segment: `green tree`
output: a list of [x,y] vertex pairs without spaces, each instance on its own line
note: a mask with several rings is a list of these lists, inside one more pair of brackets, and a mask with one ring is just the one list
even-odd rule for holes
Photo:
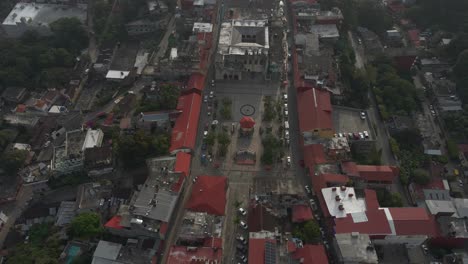
[[12,175],[16,175],[19,169],[23,166],[28,154],[28,152],[24,150],[11,150],[13,151],[8,151],[1,156],[0,161],[0,166],[7,174]]
[[394,155],[398,156],[400,153],[400,148],[398,143],[393,137],[389,137],[389,141],[390,147]]
[[161,109],[166,110],[171,109],[175,109],[177,105],[178,97],[179,99],[180,92],[177,86],[173,85],[164,85],[160,87],[160,97],[159,101]]
[[51,229],[50,225],[46,223],[41,223],[43,224],[37,224],[33,225],[29,231],[29,240],[31,243],[38,244],[42,244],[49,236]]
[[101,224],[101,219],[97,213],[90,212],[86,212],[78,215],[72,220],[69,231],[69,234],[71,237],[85,239],[91,239],[99,236],[103,232],[103,228]]
[[466,73],[468,72],[468,49],[466,49],[459,54],[455,65],[453,69],[453,72],[458,79],[462,79],[466,77]]
[[299,238],[305,242],[305,243],[309,243],[316,242],[316,241],[320,236],[320,230],[319,226],[316,221],[312,220],[309,220],[303,224],[296,226],[293,230],[293,236]]
[[447,146],[448,152],[450,159],[455,160],[457,160],[459,157],[459,153],[458,148],[455,142],[451,139],[447,140]]
[[378,189],[377,192],[377,196],[379,203],[380,207],[402,207],[403,205],[402,196],[398,193],[391,193],[386,189]]
[[210,132],[206,137],[205,141],[208,146],[213,146],[216,140],[216,134],[212,132]]
[[429,175],[428,172],[422,169],[417,169],[413,170],[412,174],[414,182],[420,185],[425,185],[429,183],[430,181],[431,180]]
[[61,18],[50,25],[51,30],[54,34],[54,41],[56,46],[64,48],[74,53],[77,53],[88,46],[88,38],[87,33],[84,28],[81,22],[76,18]]
[[221,145],[228,146],[231,142],[231,140],[229,134],[224,131],[219,133],[218,134],[217,139],[218,137],[218,143]]

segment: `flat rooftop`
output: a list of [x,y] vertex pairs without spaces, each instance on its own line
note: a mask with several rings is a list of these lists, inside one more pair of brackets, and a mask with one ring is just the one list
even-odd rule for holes
[[219,217],[205,213],[206,212],[200,212],[186,211],[181,225],[179,231],[179,237],[184,240],[194,240],[201,239],[207,237],[216,237],[215,232],[216,228],[214,223],[219,222]]
[[231,21],[222,23],[219,40],[218,51],[219,54],[228,55],[245,55],[246,52],[251,55],[256,54],[268,54],[269,44],[269,33],[267,25],[267,20],[231,20]]
[[173,211],[178,198],[178,193],[171,190],[173,187],[179,180],[181,174],[173,172],[176,159],[175,157],[165,157],[147,160],[147,164],[149,169],[149,175],[144,184],[134,195],[130,204],[133,205],[133,214],[160,221],[168,222]]
[[336,133],[357,133],[365,131],[368,131],[370,139],[373,139],[373,131],[370,126],[368,116],[366,112],[366,119],[362,120],[360,115],[361,111],[360,109],[357,109],[342,107],[333,106],[332,116],[333,120],[333,123]]
[[366,222],[367,218],[365,213],[366,209],[366,204],[365,199],[360,198],[356,197],[356,194],[353,187],[332,187],[328,188],[324,188],[321,190],[326,204],[331,216],[338,218],[342,218],[347,216],[347,214],[351,214],[355,223],[362,222]]
[[379,263],[377,255],[375,249],[370,250],[370,246],[371,242],[369,235],[364,234],[360,234],[356,232],[351,233],[337,234],[335,236],[338,247],[341,254],[342,260],[345,263],[369,263],[367,264],[375,263]]
[[29,25],[37,25],[35,26],[47,25],[61,18],[68,18],[73,17],[77,18],[83,23],[86,19],[86,8],[82,7],[67,5],[48,4],[30,3],[17,3],[3,22],[3,25],[15,25],[21,23],[25,23]]

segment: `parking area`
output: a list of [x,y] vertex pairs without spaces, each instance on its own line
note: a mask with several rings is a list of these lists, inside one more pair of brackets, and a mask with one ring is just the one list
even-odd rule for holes
[[[242,243],[237,238],[241,236],[247,241],[249,236],[248,230],[241,227],[239,222],[247,223],[247,216],[239,212],[239,208],[248,209],[248,205],[251,182],[250,178],[243,179],[239,177],[230,177],[228,193],[228,201],[226,207],[226,216],[224,226],[224,233],[223,237],[224,241],[223,255],[224,255],[223,263],[239,263],[242,255],[248,258],[248,245],[246,242]],[[244,249],[238,248],[236,247],[241,247]]]
[[333,106],[333,124],[335,128],[336,133],[357,133],[365,131],[368,131],[370,140],[374,137],[373,129],[370,124],[369,118],[367,113],[364,111],[365,115],[362,115],[360,109],[355,109],[344,107],[339,107]]

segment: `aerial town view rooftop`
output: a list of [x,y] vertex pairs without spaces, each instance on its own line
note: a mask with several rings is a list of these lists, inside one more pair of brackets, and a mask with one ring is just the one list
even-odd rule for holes
[[0,5],[0,121],[0,264],[203,264],[226,263],[277,264],[404,264],[468,263],[468,2],[464,0],[133,0],[1,0]]

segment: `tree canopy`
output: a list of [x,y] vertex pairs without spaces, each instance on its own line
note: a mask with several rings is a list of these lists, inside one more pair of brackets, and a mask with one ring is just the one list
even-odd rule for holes
[[103,228],[101,224],[101,219],[97,213],[90,212],[86,212],[78,215],[72,220],[69,231],[69,235],[74,238],[89,239],[99,236],[103,232]]
[[142,130],[137,130],[133,135],[114,135],[113,143],[114,145],[114,151],[122,162],[125,168],[134,168],[144,163],[145,159],[151,156],[157,156],[167,154],[170,146],[170,138],[169,134],[163,133],[154,134],[149,134]]
[[309,220],[309,221],[297,226],[293,229],[293,236],[299,238],[305,242],[305,243],[309,243],[316,242],[316,241],[320,236],[320,230],[319,226],[317,222],[313,220]]
[[378,189],[377,192],[377,196],[379,203],[380,207],[402,207],[403,205],[402,196],[398,193],[391,193],[386,189]]
[[430,178],[429,174],[426,170],[422,169],[417,169],[413,170],[412,174],[414,182],[420,185],[425,185],[429,183],[431,179]]
[[8,151],[3,154],[0,158],[0,166],[4,171],[10,175],[16,175],[19,169],[23,166],[28,154],[28,152],[24,150],[11,150],[13,151]]
[[68,83],[71,69],[75,62],[75,57],[79,55],[80,51],[87,46],[87,35],[79,20],[71,18],[57,20],[50,26],[54,33],[52,36],[44,37],[40,37],[36,32],[28,31],[20,39],[5,39],[0,42],[0,83],[3,87],[14,86],[22,86],[28,88],[46,88],[51,87],[60,88]]

